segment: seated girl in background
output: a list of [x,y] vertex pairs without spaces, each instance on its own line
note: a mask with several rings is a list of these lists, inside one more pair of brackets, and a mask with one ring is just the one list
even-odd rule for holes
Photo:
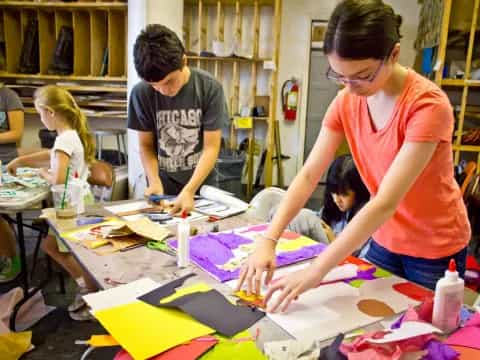
[[[70,174],[77,174],[80,180],[87,181],[89,171],[87,166],[95,160],[95,146],[89,130],[87,120],[71,94],[65,89],[51,85],[39,88],[34,95],[34,104],[43,124],[50,130],[56,130],[58,134],[52,150],[46,150],[16,158],[7,167],[10,173],[15,174],[18,167],[40,167],[40,175],[53,185],[66,183],[67,170],[70,166]],[[97,290],[95,282],[80,266],[65,246],[52,235],[47,235],[42,244],[42,249],[68,272],[77,283],[80,289],[73,304],[69,306],[70,316],[76,320],[85,320],[90,318],[89,314],[81,296],[89,292]],[[86,191],[85,197],[87,201],[94,202],[90,191]],[[50,162],[50,169],[41,167]]]
[[[17,94],[12,90],[0,84],[0,159],[2,164],[6,164],[13,159],[18,156],[17,145],[19,146],[23,135],[24,125],[24,109],[21,101]],[[20,273],[20,263],[19,258],[16,252],[16,244],[15,235],[9,223],[0,215],[0,254],[0,283],[13,280]]]
[[[321,211],[320,215],[330,241],[331,242],[341,232],[360,209],[368,202],[370,195],[361,178],[353,160],[350,155],[344,155],[335,159],[328,169],[324,199],[324,206]],[[365,256],[370,240],[369,240],[357,251],[354,254],[360,257]]]
[[[350,155],[343,155],[336,158],[331,164],[328,170],[324,195],[324,206],[317,212],[304,208],[299,213],[291,222],[287,227],[291,230],[321,242],[332,242],[339,233],[345,228],[347,224],[369,199],[370,195],[361,178]],[[368,249],[369,241],[353,254],[362,258]],[[273,218],[274,212],[270,213],[270,219]]]

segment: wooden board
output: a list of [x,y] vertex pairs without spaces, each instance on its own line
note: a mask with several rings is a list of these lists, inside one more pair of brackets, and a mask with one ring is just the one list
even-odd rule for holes
[[73,15],[74,43],[74,76],[90,75],[90,53],[91,49],[90,44],[90,17],[88,12],[84,11],[75,11]]
[[126,48],[126,40],[127,36],[126,29],[126,21],[125,12],[121,11],[110,10],[108,13],[108,74],[111,76],[121,76],[125,74]]
[[107,13],[104,11],[99,11],[95,10],[90,12],[90,44],[91,48],[90,53],[91,58],[90,61],[90,75],[95,76],[101,76],[101,71],[108,40],[107,23]]

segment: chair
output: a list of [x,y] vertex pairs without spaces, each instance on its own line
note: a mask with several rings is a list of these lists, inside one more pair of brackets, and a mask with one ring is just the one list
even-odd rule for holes
[[114,192],[115,180],[115,173],[112,165],[102,160],[98,160],[90,165],[90,174],[87,181],[91,186],[96,201],[103,203],[103,202],[112,200],[112,196]]
[[278,206],[285,195],[286,191],[280,188],[274,187],[269,187],[259,192],[259,193],[254,196],[250,202],[250,207],[249,212],[259,219],[263,221],[269,221],[270,213],[272,209]]
[[[125,157],[125,161],[127,158],[126,135],[126,129],[98,129],[93,132],[96,138],[97,149],[98,151],[98,159],[103,161],[102,154],[103,150],[104,152],[103,145],[103,138],[106,136],[116,136],[117,150],[118,164],[114,164],[120,166],[125,163],[122,155],[121,146],[123,149],[123,154]],[[107,152],[107,150],[104,151]]]

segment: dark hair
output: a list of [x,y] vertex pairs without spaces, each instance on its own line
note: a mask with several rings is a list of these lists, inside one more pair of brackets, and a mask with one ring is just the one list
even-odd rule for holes
[[324,195],[324,207],[322,213],[322,218],[326,223],[330,225],[334,222],[341,220],[342,213],[333,200],[332,194],[340,194],[345,195],[350,191],[355,192],[355,200],[354,205],[350,212],[348,222],[369,199],[370,195],[362,180],[351,156],[349,155],[344,155],[335,159],[330,166],[328,170],[326,182],[326,187]]
[[136,40],[134,46],[134,62],[137,73],[143,79],[148,82],[157,82],[162,80],[171,72],[182,69],[184,65],[184,58],[185,50],[183,44],[175,33],[165,26],[158,24],[151,24],[141,31]]
[[402,17],[394,12],[392,7],[386,4],[381,0],[344,0],[336,6],[329,20],[324,40],[324,51],[327,55],[334,52],[342,58],[351,59],[363,59],[372,58],[382,60],[388,56],[397,42],[401,39],[400,28],[402,21]]

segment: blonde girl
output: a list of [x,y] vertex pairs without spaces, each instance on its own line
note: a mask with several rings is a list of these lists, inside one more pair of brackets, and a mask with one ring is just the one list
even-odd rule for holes
[[[89,171],[89,166],[95,159],[95,148],[92,136],[91,136],[86,118],[73,97],[68,91],[60,87],[52,85],[48,85],[38,89],[34,94],[34,104],[42,122],[48,130],[55,130],[58,134],[52,150],[46,150],[16,158],[7,167],[10,173],[15,174],[17,168],[23,166],[40,168],[40,175],[53,185],[65,183],[67,173],[67,168],[70,167],[70,172],[86,183]],[[42,244],[42,249],[66,270],[79,285],[79,292],[73,304],[69,306],[70,315],[75,320],[85,320],[89,318],[87,309],[81,298],[83,294],[96,290],[96,284],[91,278],[79,265],[63,244],[57,241],[53,235],[47,235]],[[86,197],[92,198],[88,190]],[[49,163],[49,168],[44,167]]]

